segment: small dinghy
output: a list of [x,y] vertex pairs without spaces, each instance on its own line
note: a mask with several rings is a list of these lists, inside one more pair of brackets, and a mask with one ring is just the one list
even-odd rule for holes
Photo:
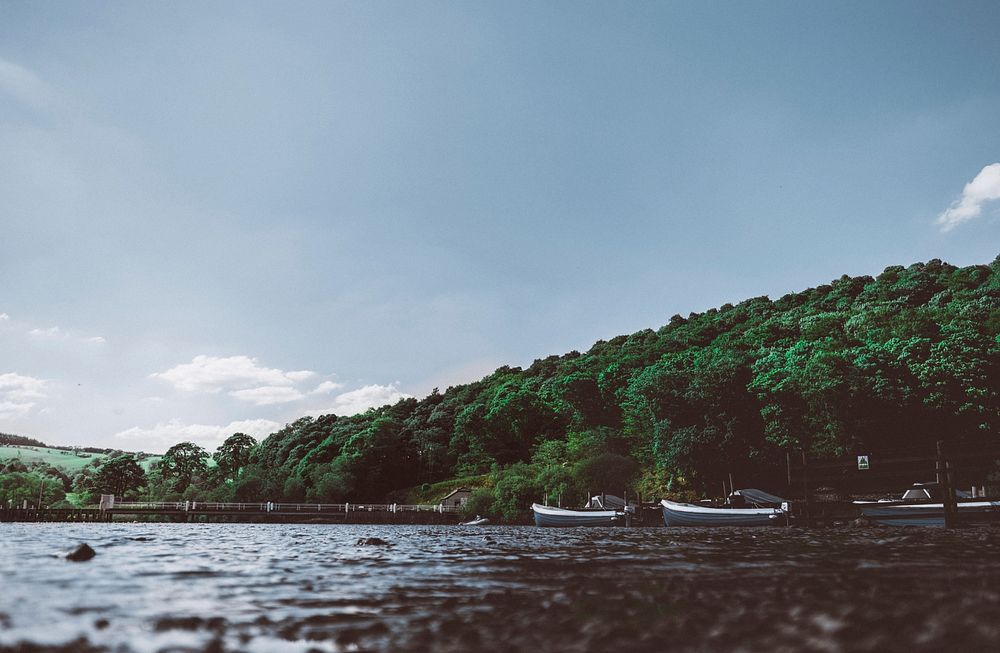
[[475,519],[465,522],[460,523],[459,525],[464,526],[475,526],[486,525],[490,523],[490,519],[477,515]]
[[781,498],[759,490],[747,488],[735,491],[729,498],[728,507],[717,507],[674,502],[665,499],[661,501],[665,525],[670,526],[752,526],[784,525],[786,510],[780,506],[787,505],[787,501]]
[[[945,513],[942,492],[937,482],[916,483],[897,500],[861,501],[854,502],[866,519],[879,524],[897,526],[926,526],[943,527],[945,523]],[[969,492],[956,491],[956,508],[963,522],[979,522],[1000,520],[1000,501],[973,498]]]

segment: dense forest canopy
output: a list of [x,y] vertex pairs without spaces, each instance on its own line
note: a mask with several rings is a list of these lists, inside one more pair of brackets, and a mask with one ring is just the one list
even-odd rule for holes
[[778,298],[758,297],[686,317],[674,315],[665,326],[598,342],[589,350],[536,360],[529,368],[502,367],[483,379],[352,416],[303,417],[258,443],[237,433],[216,454],[217,468],[197,464],[206,452],[174,450],[165,465],[152,469],[146,485],[148,495],[235,500],[385,501],[407,490],[455,478],[468,478],[483,489],[472,498],[474,507],[510,516],[540,498],[580,500],[589,491],[640,490],[645,496],[716,491],[728,474],[766,486],[783,476],[785,452],[803,450],[821,458],[861,451],[876,453],[924,447],[937,440],[997,438],[1000,410],[1000,256],[991,264],[960,268],[938,261],[888,268],[876,278],[843,276],[832,283]]
[[686,317],[674,315],[665,326],[598,342],[590,350],[537,360],[527,369],[503,367],[482,380],[350,417],[303,418],[274,433],[254,449],[234,491],[242,495],[321,499],[380,500],[398,489],[459,477],[507,470],[527,476],[531,492],[580,492],[578,470],[588,459],[607,454],[633,458],[642,472],[638,487],[649,493],[714,488],[731,472],[744,479],[772,478],[782,473],[785,451],[803,449],[820,458],[862,450],[873,453],[923,445],[937,440],[995,436],[1000,419],[1000,257],[991,264],[960,268],[935,260],[906,267],[892,266],[876,277],[842,277],[831,283],[773,300],[759,297]]

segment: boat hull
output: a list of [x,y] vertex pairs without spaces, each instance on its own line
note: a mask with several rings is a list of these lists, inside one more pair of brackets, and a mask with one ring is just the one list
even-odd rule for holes
[[612,510],[573,510],[549,507],[533,504],[532,509],[536,526],[543,527],[615,526],[623,523],[619,512]]
[[490,520],[487,518],[482,518],[473,520],[459,524],[462,526],[477,526],[486,525],[490,524]]
[[689,526],[700,527],[723,526],[759,526],[784,525],[783,512],[775,508],[754,508],[740,509],[709,508],[663,500],[661,504],[665,525],[670,526]]
[[[896,526],[922,526],[941,527],[945,525],[943,503],[866,502],[856,502],[865,518],[875,523]],[[973,501],[971,502],[959,502],[957,506],[959,517],[964,522],[1000,521],[1000,501]]]

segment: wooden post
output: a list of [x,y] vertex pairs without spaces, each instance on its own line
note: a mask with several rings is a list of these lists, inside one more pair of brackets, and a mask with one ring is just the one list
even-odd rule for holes
[[960,521],[957,505],[955,478],[953,463],[949,460],[945,461],[947,485],[947,491],[945,501],[948,508],[952,516],[952,522],[953,526],[959,525]]
[[808,465],[807,454],[804,448],[801,455],[802,459],[802,481],[805,506],[805,521],[807,526],[811,526],[811,503],[809,483]]
[[628,510],[627,487],[623,492],[624,509],[625,525],[628,529],[631,525],[631,514]]
[[944,450],[945,448],[943,440],[937,440],[937,447],[936,476],[942,495],[944,515],[945,528],[952,528],[956,526],[957,508],[953,484],[953,475],[950,462],[946,461]]

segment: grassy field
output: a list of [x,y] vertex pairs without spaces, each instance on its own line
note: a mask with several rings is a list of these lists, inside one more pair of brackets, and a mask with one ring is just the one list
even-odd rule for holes
[[[5,462],[10,459],[19,459],[26,464],[33,462],[41,462],[61,469],[69,473],[75,472],[97,460],[105,459],[106,455],[77,451],[69,451],[58,449],[20,445],[0,445],[0,460]],[[160,456],[150,456],[139,462],[147,472],[152,461],[159,460]]]

